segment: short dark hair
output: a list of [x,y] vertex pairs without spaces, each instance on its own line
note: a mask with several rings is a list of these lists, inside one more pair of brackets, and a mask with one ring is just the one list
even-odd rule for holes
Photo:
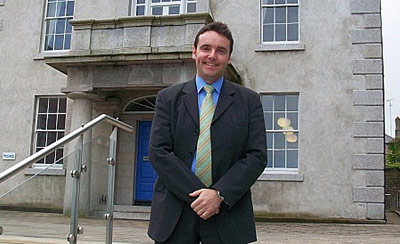
[[233,48],[234,41],[232,35],[232,34],[227,25],[221,22],[213,22],[211,23],[206,25],[201,28],[195,37],[194,46],[197,50],[198,40],[199,42],[199,36],[204,33],[208,31],[214,31],[226,37],[230,42],[230,47],[229,54],[231,55]]

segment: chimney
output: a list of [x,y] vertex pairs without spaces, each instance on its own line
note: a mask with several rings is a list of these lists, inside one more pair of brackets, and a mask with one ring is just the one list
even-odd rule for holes
[[395,135],[396,139],[398,137],[400,137],[400,117],[396,117],[395,122]]

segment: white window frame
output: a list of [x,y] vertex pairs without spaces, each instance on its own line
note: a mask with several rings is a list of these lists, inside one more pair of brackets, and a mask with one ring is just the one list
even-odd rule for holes
[[[278,111],[272,110],[272,121],[275,123],[275,114],[284,113],[286,118],[288,117],[287,114],[290,113],[297,112],[297,129],[288,129],[284,128],[277,130],[273,124],[270,130],[266,125],[266,130],[267,138],[269,133],[275,133],[273,134],[284,133],[282,134],[289,133],[294,133],[297,137],[297,149],[288,149],[287,144],[285,138],[285,146],[284,150],[285,154],[285,167],[273,168],[275,167],[266,167],[263,174],[286,174],[290,173],[297,174],[299,171],[299,155],[300,147],[299,138],[300,132],[299,127],[300,129],[299,115],[300,111],[299,110],[299,102],[300,96],[296,93],[278,93],[270,94],[266,93],[264,94],[260,94],[262,100],[262,96],[285,96],[285,109],[282,111]],[[297,168],[287,168],[287,163],[286,152],[289,150],[297,150]],[[288,111],[287,104],[287,96],[297,96],[297,111]],[[268,154],[271,150],[273,154],[271,159],[274,161],[274,154],[276,150],[274,149],[274,145],[267,145],[267,152]],[[263,108],[264,114],[271,111],[266,111],[264,107]],[[274,104],[272,104],[272,105],[274,109]],[[274,162],[271,162],[273,166]]]
[[[71,25],[71,33],[66,33],[68,22],[67,24],[68,21],[73,19],[74,14],[75,10],[75,4],[76,0],[56,0],[52,1],[50,0],[46,0],[45,3],[45,8],[43,26],[43,38],[41,51],[48,53],[55,52],[67,52],[70,50],[71,46],[71,38],[73,30],[73,28]],[[54,29],[53,39],[54,38],[53,50],[46,50],[46,44],[47,36],[51,36],[47,34],[47,27],[48,23],[52,20],[66,20],[64,31],[62,34],[63,36],[63,45],[62,49],[54,49],[56,40],[55,41],[56,34]],[[59,2],[66,2],[65,11],[65,16],[61,16],[47,17],[48,13],[48,10],[49,2],[53,2],[56,3],[56,10],[54,11],[57,11],[57,6]],[[74,2],[74,7],[72,15],[67,15],[67,2]],[[69,35],[69,41],[70,45],[69,48],[65,48],[65,44],[66,36]],[[55,30],[56,26],[54,26]]]
[[[146,16],[151,15],[151,8],[157,6],[163,7],[163,11],[162,15],[157,15],[160,16],[165,15],[169,15],[168,10],[168,6],[175,5],[180,5],[180,9],[179,14],[182,14],[187,13],[187,8],[188,4],[196,4],[196,12],[197,10],[198,5],[197,4],[197,0],[177,0],[175,1],[173,0],[169,2],[162,2],[162,0],[161,1],[157,3],[153,3],[152,0],[144,0],[144,3],[137,4],[138,0],[132,0],[131,5],[131,15],[134,16]],[[138,6],[144,6],[144,15],[137,15],[136,11]],[[174,15],[176,14],[172,14],[170,15]]]
[[[38,133],[43,132],[48,133],[46,132],[51,132],[56,133],[55,138],[55,142],[63,137],[57,138],[59,133],[63,133],[65,137],[66,118],[67,106],[67,98],[64,96],[37,96],[35,99],[36,106],[35,113],[34,132],[33,149],[33,153],[37,152],[39,148],[43,148],[49,145],[47,139],[47,135],[44,147],[43,146],[39,146],[37,141],[38,137]],[[39,115],[47,115],[45,116],[51,115],[56,116],[55,129],[48,129],[48,121],[46,118],[46,124],[45,129],[38,128],[39,119]],[[40,104],[40,99],[48,99],[47,110],[46,112],[40,112],[39,108]],[[49,107],[50,99],[57,99],[57,108],[56,112],[49,112]],[[50,165],[52,163],[45,163],[47,156],[43,159],[44,163],[35,163],[33,168],[44,168]],[[62,130],[58,128],[58,122],[59,115],[64,115],[64,125]],[[65,112],[60,112],[60,100],[65,98]],[[57,150],[64,150],[64,148],[60,146],[54,153],[54,160],[57,160],[57,153],[56,155]],[[51,168],[62,168],[64,164],[54,164]],[[63,155],[60,159],[62,160],[66,152],[62,151]]]
[[[300,19],[300,0],[298,0],[298,3],[273,4],[263,4],[268,0],[260,0],[260,35],[261,33],[260,38],[262,44],[264,45],[285,44],[296,44],[300,43],[300,24],[301,26]],[[286,11],[286,40],[284,41],[275,41],[275,30],[276,24],[275,19],[273,24],[274,30],[273,35],[274,33],[274,40],[272,41],[264,41],[264,19],[263,12],[264,8],[273,8],[274,10],[279,7],[285,7],[286,9],[289,7],[298,7],[298,21],[292,23],[297,23],[298,25],[298,40],[293,41],[289,41],[287,40],[288,34],[287,35],[288,25],[288,11]]]

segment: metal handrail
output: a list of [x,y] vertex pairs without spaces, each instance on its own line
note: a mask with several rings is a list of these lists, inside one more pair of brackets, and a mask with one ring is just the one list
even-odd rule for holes
[[33,154],[27,158],[0,173],[0,183],[1,183],[19,172],[34,163],[38,160],[48,155],[58,148],[64,145],[74,139],[78,137],[94,126],[103,121],[122,129],[129,132],[133,132],[133,127],[127,124],[109,116],[105,114],[103,114],[88,122],[72,132],[41,150]]

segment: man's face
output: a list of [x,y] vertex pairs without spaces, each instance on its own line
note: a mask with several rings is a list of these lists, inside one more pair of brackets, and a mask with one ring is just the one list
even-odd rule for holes
[[197,74],[209,84],[214,82],[221,77],[222,77],[228,64],[230,63],[230,41],[224,36],[214,31],[207,31],[199,36],[198,41],[197,48],[193,47],[192,54],[192,58],[195,60],[197,69]]

